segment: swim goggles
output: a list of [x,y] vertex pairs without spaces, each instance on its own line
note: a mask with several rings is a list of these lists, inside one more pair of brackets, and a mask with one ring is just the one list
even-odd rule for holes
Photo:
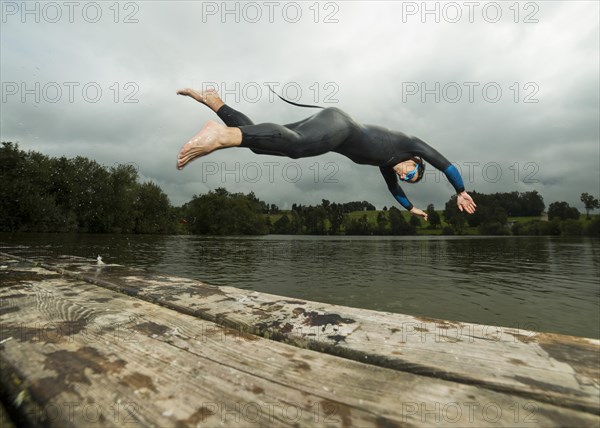
[[407,173],[404,178],[401,178],[402,181],[406,181],[406,182],[410,181],[417,175],[418,171],[418,164],[416,164],[415,169]]

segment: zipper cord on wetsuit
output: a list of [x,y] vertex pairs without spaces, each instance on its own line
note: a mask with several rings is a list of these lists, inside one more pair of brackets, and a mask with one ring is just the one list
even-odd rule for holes
[[271,85],[266,85],[269,87],[270,91],[274,93],[276,95],[282,100],[290,104],[301,107],[315,108],[319,108],[323,109],[325,107],[315,105],[301,104],[290,101],[284,98],[275,92],[270,86]]

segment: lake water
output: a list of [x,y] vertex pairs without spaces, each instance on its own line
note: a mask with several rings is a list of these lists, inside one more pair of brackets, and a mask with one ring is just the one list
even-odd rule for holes
[[600,240],[585,238],[571,239],[548,237],[339,237],[293,236],[231,237],[63,234],[0,234],[0,247],[19,245],[60,254],[94,257],[100,254],[105,262],[147,268],[155,271],[198,279],[216,285],[227,285],[285,296],[323,302],[413,315],[599,338],[600,334]]

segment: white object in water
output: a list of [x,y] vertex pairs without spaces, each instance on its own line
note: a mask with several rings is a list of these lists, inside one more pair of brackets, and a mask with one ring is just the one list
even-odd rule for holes
[[102,261],[102,258],[99,254],[97,257],[97,263],[98,265],[102,265],[106,264]]

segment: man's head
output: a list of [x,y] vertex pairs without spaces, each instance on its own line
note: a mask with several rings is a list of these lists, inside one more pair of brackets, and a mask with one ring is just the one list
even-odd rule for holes
[[394,169],[400,180],[411,183],[415,183],[419,181],[423,178],[425,167],[424,161],[419,157],[414,157],[410,159],[399,163],[394,166]]

